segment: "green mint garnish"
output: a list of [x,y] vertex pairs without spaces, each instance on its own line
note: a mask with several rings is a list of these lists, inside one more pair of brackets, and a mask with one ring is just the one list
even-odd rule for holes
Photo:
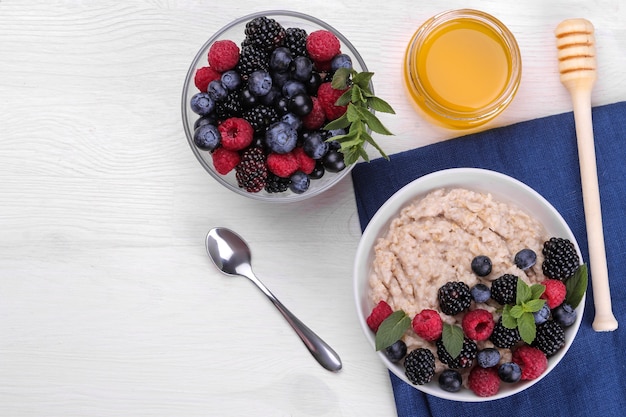
[[502,314],[502,323],[504,327],[511,329],[517,328],[523,341],[530,345],[536,337],[536,326],[533,313],[541,310],[545,304],[545,300],[539,298],[545,290],[545,286],[540,284],[534,284],[530,286],[521,279],[518,279],[516,290],[516,304],[504,306]]
[[393,135],[370,110],[386,113],[395,114],[393,108],[384,100],[375,96],[370,87],[370,82],[374,73],[370,72],[358,72],[354,69],[340,68],[334,74],[331,84],[333,88],[341,90],[348,88],[339,98],[335,104],[339,106],[347,106],[346,112],[340,117],[328,123],[323,129],[327,130],[344,129],[348,128],[348,132],[342,135],[338,135],[328,139],[336,141],[341,144],[341,151],[344,155],[346,166],[354,163],[361,157],[366,161],[370,160],[363,146],[369,142],[384,158],[389,159],[385,153],[368,132],[368,128],[373,132],[385,135]]
[[575,308],[578,306],[582,299],[582,298],[586,291],[588,283],[588,272],[586,264],[582,264],[584,265],[579,266],[573,276],[568,279],[565,283],[566,287],[566,298],[565,302]]
[[411,319],[402,309],[394,312],[381,323],[376,333],[375,342],[375,346],[377,351],[384,349],[392,345],[402,337],[411,324]]
[[463,330],[459,326],[451,325],[445,322],[443,326],[442,336],[442,340],[444,347],[453,359],[454,358],[458,357],[462,350],[464,341],[464,337]]

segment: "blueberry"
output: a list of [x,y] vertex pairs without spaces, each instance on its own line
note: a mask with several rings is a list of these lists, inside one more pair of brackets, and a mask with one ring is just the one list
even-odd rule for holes
[[267,129],[265,138],[267,146],[269,147],[271,151],[281,154],[287,153],[294,149],[296,145],[298,136],[295,129],[287,123],[280,121],[273,124]]
[[332,58],[331,63],[331,71],[335,72],[336,71],[340,68],[344,68],[351,69],[352,67],[352,62],[351,57],[345,54],[339,54]]
[[225,88],[231,91],[237,90],[241,86],[242,82],[241,76],[234,70],[229,70],[224,72],[221,76],[221,81]]
[[212,99],[217,102],[223,101],[228,95],[228,91],[222,83],[221,80],[214,80],[209,83],[208,87],[207,92]]
[[195,130],[193,135],[195,144],[199,149],[211,151],[216,148],[219,144],[221,140],[221,135],[219,131],[215,125],[211,124],[206,124],[199,127]]
[[535,323],[537,324],[541,324],[547,321],[550,315],[550,309],[549,307],[545,302],[543,306],[539,311],[533,313]]
[[265,105],[269,107],[273,106],[276,100],[281,97],[280,90],[276,87],[273,86],[268,93],[260,97],[259,98],[260,103]]
[[217,116],[214,112],[210,114],[206,115],[197,119],[194,123],[194,127],[193,125],[194,130],[201,126],[208,124],[216,124],[217,120]]
[[331,140],[327,142],[329,146],[329,150],[333,150],[337,151],[341,149],[341,143],[335,140]]
[[304,93],[300,93],[292,97],[289,103],[288,107],[290,111],[300,116],[305,116],[311,112],[313,108],[313,103],[311,98],[308,94]]
[[455,370],[451,369],[445,369],[439,376],[438,381],[440,388],[448,392],[457,392],[461,389],[462,385],[462,378],[459,372]]
[[273,82],[270,74],[266,71],[258,70],[253,72],[249,75],[248,82],[248,87],[251,93],[257,96],[262,96],[268,94],[272,87]]
[[489,257],[482,255],[474,257],[471,263],[471,268],[474,273],[478,276],[482,277],[486,276],[490,274],[492,269],[492,263]]
[[286,47],[277,47],[272,53],[270,57],[269,64],[270,69],[279,72],[284,72],[289,69],[290,65],[292,61],[292,55],[290,50]]
[[281,90],[285,83],[291,79],[291,76],[289,72],[272,72],[271,74],[273,82],[273,85],[281,89]]
[[285,113],[287,114],[282,115],[280,119],[280,121],[287,123],[292,127],[297,130],[301,129],[302,123],[301,118],[292,113]]
[[292,77],[296,80],[304,82],[308,82],[311,77],[313,69],[313,64],[311,60],[307,57],[303,56],[299,56],[293,59],[291,71]]
[[499,362],[501,357],[500,352],[495,348],[486,348],[479,351],[477,355],[477,362],[480,367],[484,368],[488,368],[496,366]]
[[508,362],[500,365],[498,369],[498,374],[500,378],[503,382],[512,383],[518,382],[521,378],[521,368],[516,363],[512,362]]
[[476,303],[484,303],[488,301],[491,296],[491,292],[490,288],[486,285],[481,283],[479,283],[472,287],[470,291],[472,297]]
[[281,116],[289,112],[288,106],[290,100],[283,96],[279,96],[274,102],[274,106],[273,106],[279,116]]
[[305,80],[305,85],[307,92],[311,95],[316,95],[320,85],[321,85],[323,81],[321,75],[317,72],[312,72],[311,76],[306,82]]
[[208,114],[212,112],[215,108],[215,104],[214,100],[210,97],[208,93],[200,92],[191,97],[190,102],[190,106],[193,112],[203,116]]
[[403,359],[407,352],[407,346],[404,341],[399,340],[394,343],[385,349],[385,353],[387,357],[391,362],[396,363]]
[[566,303],[564,303],[554,309],[552,313],[553,319],[563,327],[568,327],[572,325],[576,320],[577,314],[573,307]]
[[306,174],[301,171],[296,171],[290,178],[291,181],[289,187],[291,191],[297,194],[301,194],[308,190],[310,184],[310,180],[307,174]]
[[310,179],[315,180],[313,179],[318,179],[322,178],[325,172],[325,169],[323,165],[320,161],[316,161],[316,162],[315,166],[313,170],[309,175]]
[[289,80],[285,82],[282,88],[282,95],[287,98],[290,99],[296,95],[302,93],[306,93],[306,86],[301,82],[294,80]]
[[537,257],[536,253],[532,250],[527,248],[521,250],[515,255],[514,260],[515,265],[519,268],[523,270],[529,269],[536,263]]
[[322,139],[322,135],[318,132],[312,132],[304,138],[303,145],[303,150],[305,154],[314,159],[319,160],[327,153],[329,148],[329,144]]
[[258,100],[256,96],[250,92],[250,90],[246,88],[244,88],[239,94],[241,106],[245,109],[250,109],[256,106],[258,102]]
[[323,156],[323,162],[324,166],[327,171],[335,173],[341,171],[346,167],[344,159],[343,153],[336,151],[329,151]]

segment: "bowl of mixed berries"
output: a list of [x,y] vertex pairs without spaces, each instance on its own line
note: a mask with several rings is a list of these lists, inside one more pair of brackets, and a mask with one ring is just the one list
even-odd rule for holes
[[370,134],[373,130],[385,134],[390,134],[375,117],[374,111],[393,112],[390,105],[373,95],[371,76],[357,50],[341,33],[319,19],[294,11],[266,11],[245,16],[232,22],[215,33],[200,49],[191,64],[185,79],[181,105],[183,124],[188,142],[198,161],[213,178],[232,191],[253,199],[280,202],[297,201],[320,194],[344,178],[358,159],[368,159],[364,146],[369,143],[378,148]]

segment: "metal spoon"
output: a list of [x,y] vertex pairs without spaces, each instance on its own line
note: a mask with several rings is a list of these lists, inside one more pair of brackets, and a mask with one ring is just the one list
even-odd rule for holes
[[242,276],[247,278],[251,281],[265,294],[293,328],[316,360],[326,369],[335,372],[340,370],[342,366],[341,360],[335,351],[325,342],[290,312],[253,273],[251,265],[251,253],[247,244],[238,234],[227,228],[219,227],[209,230],[206,239],[206,246],[208,254],[217,268],[227,275],[232,276]]

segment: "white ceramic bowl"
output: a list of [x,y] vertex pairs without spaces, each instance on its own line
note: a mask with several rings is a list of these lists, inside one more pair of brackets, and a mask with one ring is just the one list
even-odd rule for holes
[[219,30],[203,44],[190,64],[184,83],[181,102],[182,120],[185,133],[192,151],[203,168],[216,180],[228,189],[238,194],[257,200],[273,202],[290,202],[303,200],[317,195],[327,190],[349,174],[354,165],[350,165],[337,173],[326,172],[322,178],[312,180],[309,189],[301,194],[294,193],[289,190],[281,193],[269,193],[264,190],[257,193],[247,192],[238,186],[234,170],[226,175],[219,174],[214,168],[210,152],[201,150],[195,146],[193,137],[194,129],[194,122],[200,117],[191,110],[189,102],[192,96],[199,92],[194,82],[194,77],[197,70],[208,65],[207,60],[208,51],[213,43],[219,40],[231,40],[240,46],[245,37],[245,32],[246,23],[258,17],[265,16],[273,19],[280,23],[284,28],[295,27],[301,28],[310,33],[317,30],[325,30],[333,32],[340,41],[341,52],[350,56],[352,60],[352,65],[355,70],[360,72],[368,70],[362,58],[356,49],[344,35],[322,20],[299,12],[280,10],[258,12],[244,16],[231,22]]
[[[569,239],[574,244],[579,255],[580,250],[573,234],[561,215],[544,198],[531,188],[519,181],[503,174],[487,170],[471,168],[459,168],[439,171],[416,179],[398,191],[379,209],[366,228],[359,243],[355,259],[353,280],[354,294],[359,321],[366,337],[374,350],[375,336],[366,323],[366,319],[374,306],[368,299],[369,281],[374,254],[373,249],[378,239],[386,234],[391,220],[399,215],[402,208],[431,191],[441,188],[459,187],[479,192],[490,193],[498,200],[516,205],[539,220],[550,236],[555,236]],[[546,375],[562,360],[573,341],[582,320],[584,305],[584,297],[577,309],[577,319],[573,325],[565,329],[566,344],[557,353],[548,359],[548,369],[537,379],[530,381],[524,381],[513,384],[501,384],[500,391],[493,397],[478,397],[471,390],[463,389],[455,394],[442,390],[438,385],[436,377],[429,383],[424,385],[414,385],[406,377],[402,363],[395,364],[388,360],[383,352],[378,352],[380,359],[394,374],[415,388],[433,396],[456,401],[477,402],[504,398],[522,391],[538,382]]]

